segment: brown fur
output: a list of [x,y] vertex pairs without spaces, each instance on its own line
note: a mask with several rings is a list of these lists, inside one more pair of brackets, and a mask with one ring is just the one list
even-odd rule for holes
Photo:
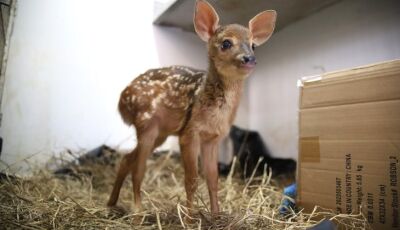
[[[137,133],[138,144],[133,152],[125,156],[122,161],[108,205],[112,206],[116,204],[122,183],[128,172],[132,174],[133,187],[136,207],[140,208],[140,185],[144,174],[147,156],[170,135],[179,136],[181,152],[185,170],[185,186],[187,194],[187,206],[192,209],[193,196],[197,186],[198,166],[197,158],[201,156],[203,170],[209,190],[212,214],[218,213],[217,189],[218,185],[217,158],[218,145],[221,139],[226,136],[234,120],[242,92],[244,81],[253,69],[255,62],[248,65],[243,60],[244,56],[254,56],[252,45],[253,33],[257,32],[236,24],[218,27],[218,16],[210,5],[204,1],[198,0],[196,6],[195,23],[196,31],[203,40],[208,40],[209,67],[207,72],[202,71],[187,67],[179,66],[150,70],[136,78],[122,91],[119,103],[119,111],[126,124],[135,126]],[[229,49],[222,49],[221,44],[228,39],[232,45]],[[250,26],[256,28],[260,27],[256,17]],[[264,34],[257,33],[262,40]]]

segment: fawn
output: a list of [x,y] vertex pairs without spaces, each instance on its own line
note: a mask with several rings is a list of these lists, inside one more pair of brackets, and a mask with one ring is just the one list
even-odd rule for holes
[[233,122],[242,92],[244,81],[252,71],[257,63],[254,54],[254,47],[266,42],[274,30],[276,17],[276,12],[272,10],[263,11],[250,20],[248,28],[235,24],[219,26],[219,18],[213,7],[204,0],[196,0],[194,19],[195,31],[202,40],[208,43],[208,52],[209,66],[206,72],[187,67],[179,66],[149,70],[132,81],[121,93],[118,108],[124,122],[129,125],[135,125],[138,143],[136,147],[131,153],[124,156],[120,164],[116,180],[107,206],[114,206],[117,202],[121,186],[127,174],[131,172],[134,194],[135,208],[141,209],[141,198],[140,189],[146,166],[146,160],[155,148],[161,145],[169,135],[179,136],[179,141],[185,174],[185,186],[187,198],[187,207],[192,210],[194,194],[197,188],[198,172],[198,157],[201,156],[202,169],[208,186],[212,215],[217,214],[219,210],[217,195],[218,186],[217,153],[220,140],[226,136]]

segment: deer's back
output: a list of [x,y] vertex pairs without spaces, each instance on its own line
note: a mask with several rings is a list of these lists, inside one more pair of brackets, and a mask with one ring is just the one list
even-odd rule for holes
[[137,129],[144,128],[152,122],[156,122],[168,133],[178,132],[186,123],[196,96],[199,92],[202,84],[206,76],[206,72],[187,67],[178,66],[169,67],[149,70],[132,81],[121,93],[119,104],[119,111],[125,123],[129,125],[134,125]]

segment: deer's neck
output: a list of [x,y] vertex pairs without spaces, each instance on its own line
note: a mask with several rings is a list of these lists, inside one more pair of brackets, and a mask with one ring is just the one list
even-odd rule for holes
[[239,79],[229,78],[229,76],[224,76],[219,73],[216,68],[214,64],[210,60],[209,70],[208,68],[207,76],[202,97],[203,101],[210,105],[217,103],[220,107],[224,105],[231,107],[236,111],[237,106],[238,106],[243,89],[244,81],[243,79]]

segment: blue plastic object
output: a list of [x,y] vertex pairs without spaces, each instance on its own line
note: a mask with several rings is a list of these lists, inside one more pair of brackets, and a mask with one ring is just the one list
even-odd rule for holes
[[287,198],[283,199],[280,210],[280,213],[284,215],[290,213],[290,209],[295,209],[295,203],[294,201],[296,197],[297,191],[297,187],[296,183],[294,183],[284,188],[283,194],[293,199],[293,201]]

